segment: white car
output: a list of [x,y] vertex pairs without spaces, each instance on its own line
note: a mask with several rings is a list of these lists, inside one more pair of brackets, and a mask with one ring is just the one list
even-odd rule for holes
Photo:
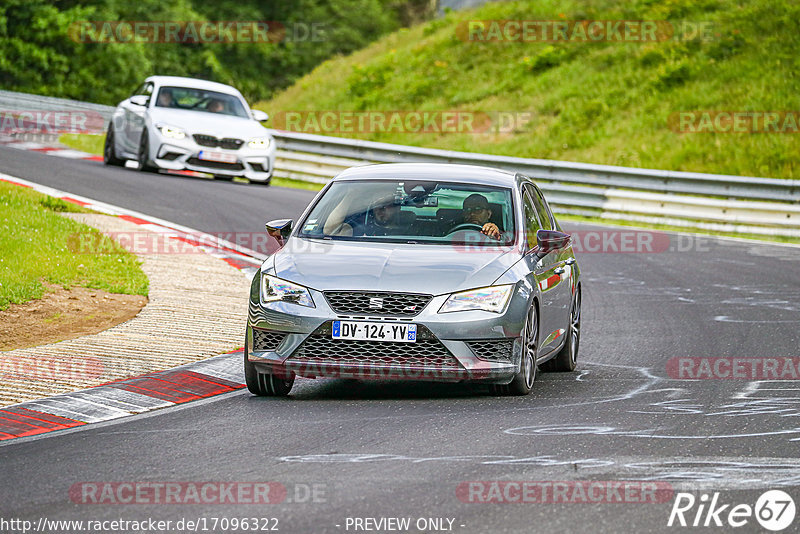
[[135,160],[140,171],[187,170],[208,173],[221,178],[245,177],[251,181],[268,184],[273,174],[276,148],[273,138],[260,122],[269,119],[264,111],[251,110],[240,92],[228,85],[186,77],[151,76],[143,82],[130,97],[119,104],[108,127],[104,148],[104,164],[122,166],[127,159]]

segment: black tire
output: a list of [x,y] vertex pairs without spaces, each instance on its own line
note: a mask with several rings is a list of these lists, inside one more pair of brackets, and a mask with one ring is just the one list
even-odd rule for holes
[[576,370],[578,352],[580,340],[581,302],[581,291],[579,286],[575,292],[571,306],[567,338],[563,346],[555,357],[542,364],[542,370],[549,372],[570,372]]
[[532,390],[537,374],[537,368],[536,361],[538,338],[538,315],[535,305],[531,305],[527,317],[523,335],[523,352],[519,371],[509,384],[496,385],[492,385],[490,389],[494,395],[511,396],[521,396],[528,395]]
[[114,143],[114,135],[113,124],[109,122],[107,133],[105,138],[103,154],[103,161],[105,165],[114,166],[125,166],[125,160],[118,158],[116,155]]
[[137,165],[138,170],[142,172],[157,172],[158,168],[149,163],[149,137],[148,132],[144,130],[141,138],[138,152]]
[[269,374],[259,373],[253,363],[249,362],[247,358],[248,351],[246,340],[244,355],[244,371],[246,384],[249,391],[253,394],[259,396],[287,396],[292,389],[295,377],[292,373],[288,379]]

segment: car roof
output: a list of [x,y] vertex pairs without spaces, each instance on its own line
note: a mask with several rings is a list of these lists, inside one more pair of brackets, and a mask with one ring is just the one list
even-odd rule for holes
[[376,179],[399,179],[429,181],[451,181],[463,183],[509,187],[514,187],[518,182],[516,173],[489,167],[458,164],[432,163],[398,163],[396,164],[379,164],[354,167],[347,169],[336,176],[332,181],[352,181]]
[[159,86],[175,86],[193,88],[204,90],[208,90],[241,96],[240,92],[231,86],[211,81],[188,77],[168,76],[150,76],[144,81],[153,83]]

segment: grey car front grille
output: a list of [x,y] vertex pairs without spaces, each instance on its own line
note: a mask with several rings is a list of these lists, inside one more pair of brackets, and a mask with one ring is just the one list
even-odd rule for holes
[[509,361],[512,359],[514,339],[502,339],[500,340],[489,340],[471,341],[467,342],[468,346],[477,357],[483,360],[492,361]]
[[285,332],[272,331],[253,328],[253,350],[257,350],[262,351],[266,350],[275,351],[287,335]]
[[352,315],[362,315],[400,317],[412,317],[418,315],[422,310],[432,299],[432,295],[406,293],[372,292],[328,291],[324,295],[332,309],[339,314]]
[[441,369],[463,369],[456,358],[437,339],[421,339],[414,343],[343,340],[332,339],[324,336],[309,336],[295,352],[290,359],[295,362],[354,364],[382,366],[416,366],[433,367]]

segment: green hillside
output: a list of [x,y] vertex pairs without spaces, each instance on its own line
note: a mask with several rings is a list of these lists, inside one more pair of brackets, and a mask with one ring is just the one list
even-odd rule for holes
[[[286,129],[287,112],[312,111],[312,119],[327,110],[385,112],[458,111],[477,118],[506,111],[520,118],[511,130],[458,133],[416,133],[412,131],[359,131],[358,127],[314,129],[306,114],[301,124],[305,131],[403,144],[508,155],[640,167],[744,175],[800,178],[799,134],[792,134],[792,114],[779,116],[782,133],[679,133],[677,113],[698,110],[788,112],[800,110],[800,35],[796,30],[800,7],[794,0],[534,0],[492,3],[474,11],[450,13],[444,18],[398,31],[349,56],[329,60],[272,99],[256,105],[273,115],[273,127]],[[466,28],[475,20],[541,20],[554,21],[619,20],[658,21],[659,37],[666,24],[681,34],[665,39],[625,42],[609,39],[594,42],[577,38],[548,42],[469,41]]]

